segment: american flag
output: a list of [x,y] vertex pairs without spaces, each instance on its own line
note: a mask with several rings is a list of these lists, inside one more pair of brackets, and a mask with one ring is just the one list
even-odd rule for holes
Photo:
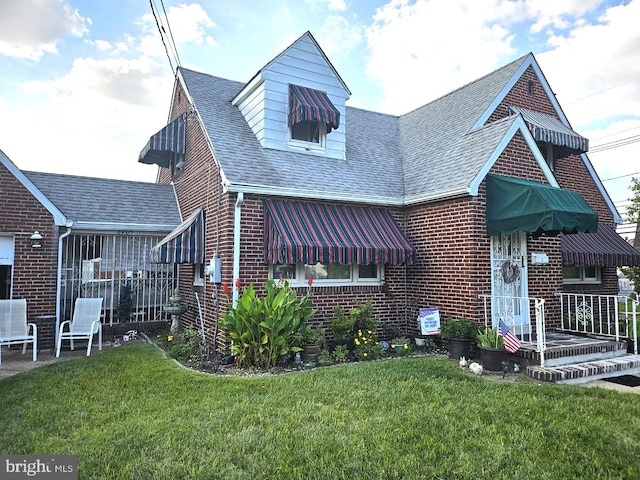
[[498,335],[503,337],[505,348],[508,352],[512,353],[516,351],[520,348],[520,342],[516,335],[513,333],[502,319],[500,319],[499,324]]

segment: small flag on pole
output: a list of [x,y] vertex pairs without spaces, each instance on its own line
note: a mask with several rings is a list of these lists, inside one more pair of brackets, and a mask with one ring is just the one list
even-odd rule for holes
[[516,335],[513,333],[502,319],[500,319],[499,324],[498,335],[503,337],[505,348],[508,352],[512,353],[516,351],[520,348],[520,342]]

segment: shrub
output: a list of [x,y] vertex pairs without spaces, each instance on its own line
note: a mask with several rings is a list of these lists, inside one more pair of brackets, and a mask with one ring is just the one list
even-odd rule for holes
[[382,348],[380,344],[377,340],[377,336],[374,330],[365,331],[359,330],[357,335],[354,340],[354,344],[360,360],[373,360],[379,358],[382,353]]
[[457,320],[449,318],[444,321],[441,330],[441,337],[448,339],[455,338],[468,339],[472,340],[477,338],[479,331],[479,326],[477,323],[463,317]]
[[334,308],[334,313],[336,314],[336,318],[330,322],[329,327],[334,337],[338,341],[353,340],[357,335],[357,331],[368,331],[370,330],[375,332],[378,326],[378,321],[373,315],[373,307],[371,299],[365,303],[353,308],[346,314],[343,309],[338,307]]
[[276,366],[281,357],[301,350],[296,344],[299,340],[299,328],[309,320],[316,310],[311,308],[310,297],[311,289],[300,299],[287,281],[279,283],[269,279],[266,284],[266,295],[264,299],[257,298],[252,284],[245,288],[240,297],[235,308],[231,308],[223,317],[221,322],[229,337],[233,341],[232,350],[241,366],[246,367],[250,366],[265,368]]

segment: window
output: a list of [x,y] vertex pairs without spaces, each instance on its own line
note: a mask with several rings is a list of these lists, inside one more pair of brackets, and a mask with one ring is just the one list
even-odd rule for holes
[[314,285],[328,285],[363,284],[381,284],[384,269],[382,265],[351,265],[329,264],[317,263],[313,265],[308,264],[298,263],[297,265],[289,264],[276,264],[270,266],[270,278],[277,279],[282,278],[291,281],[292,285],[297,286],[306,285],[307,280],[312,276],[314,279]]
[[326,135],[326,127],[321,123],[317,121],[302,121],[292,125],[290,128],[290,144],[294,146],[303,147],[307,149],[315,149],[319,150],[324,148]]
[[320,128],[321,124],[316,121],[302,121],[291,126],[291,139],[296,140],[319,144],[320,142]]
[[563,284],[578,284],[580,283],[591,284],[601,283],[601,270],[599,266],[563,266],[562,273],[563,271]]

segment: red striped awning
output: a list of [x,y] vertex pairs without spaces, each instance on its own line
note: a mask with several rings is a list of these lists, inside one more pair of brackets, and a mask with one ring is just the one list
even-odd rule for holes
[[189,263],[193,264],[204,263],[205,251],[204,243],[205,238],[204,231],[205,224],[204,219],[204,212],[203,208],[198,208],[192,214],[167,236],[151,249],[150,254],[151,262],[164,264],[173,263]]
[[180,160],[184,161],[184,157],[186,150],[186,135],[187,113],[183,113],[151,137],[140,153],[138,162],[148,164],[156,164],[167,169],[171,164],[176,165]]
[[325,92],[295,85],[289,85],[289,107],[288,124],[290,127],[295,124],[304,121],[317,121],[326,125],[327,133],[339,127],[340,118],[340,114],[330,100]]
[[616,267],[621,266],[640,266],[640,253],[630,245],[616,232],[614,227],[606,224],[600,224],[596,233],[580,233],[565,235],[561,235],[561,248],[563,265]]
[[387,209],[369,207],[322,204],[268,199],[264,201],[265,262],[277,264],[294,264],[300,262],[307,264],[323,263],[328,264],[368,264],[411,265],[415,263],[415,249]]

